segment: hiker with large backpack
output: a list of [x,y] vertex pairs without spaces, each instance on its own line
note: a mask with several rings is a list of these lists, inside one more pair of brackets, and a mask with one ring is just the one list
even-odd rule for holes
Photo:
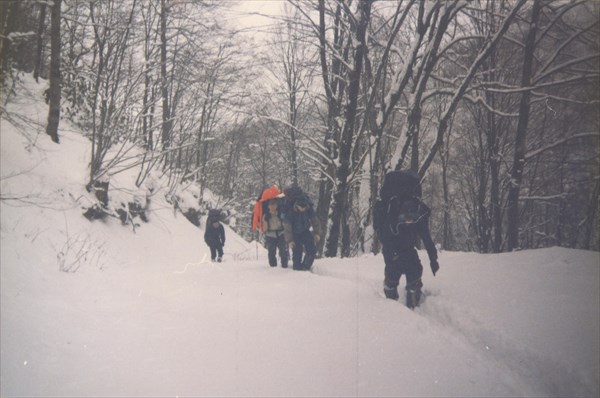
[[211,260],[221,262],[223,255],[223,249],[225,242],[225,233],[223,225],[221,223],[221,211],[217,209],[210,209],[206,222],[204,238],[206,244],[209,246],[211,254]]
[[321,235],[320,223],[317,217],[312,203],[307,194],[302,191],[299,187],[295,185],[284,189],[285,199],[284,223],[285,239],[292,250],[293,270],[310,270],[315,259],[317,250],[316,245],[320,239]]
[[382,245],[382,251],[385,263],[384,293],[387,299],[399,300],[398,286],[401,275],[406,275],[406,304],[410,309],[418,306],[421,297],[422,279],[423,268],[416,250],[417,238],[421,237],[429,257],[431,269],[434,275],[440,269],[437,260],[437,251],[430,234],[429,227],[430,210],[421,200],[421,186],[418,176],[410,171],[393,171],[386,174],[381,188],[379,197],[374,206],[373,213],[373,226]]
[[277,251],[278,249],[282,268],[287,268],[288,262],[288,252],[287,245],[285,240],[283,222],[283,194],[275,184],[262,192],[254,207],[253,216],[253,230],[259,229],[264,234],[268,252],[268,260],[271,267],[277,267]]

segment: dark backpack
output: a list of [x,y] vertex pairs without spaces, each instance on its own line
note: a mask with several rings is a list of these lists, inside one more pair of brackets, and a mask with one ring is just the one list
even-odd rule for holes
[[420,200],[421,190],[420,181],[415,173],[408,171],[392,171],[385,176],[379,197],[374,206],[373,213],[373,226],[382,244],[397,244],[400,240],[412,243],[416,237],[416,224],[430,213],[429,208]]
[[308,203],[309,207],[313,207],[312,203],[304,191],[297,185],[292,185],[285,188],[284,191],[284,200],[282,205],[282,209],[283,213],[287,213],[291,211],[295,202],[302,199]]
[[385,175],[383,184],[380,190],[380,198],[385,201],[388,201],[395,197],[399,198],[402,201],[415,197],[421,197],[421,185],[417,174],[411,171],[406,171],[393,171],[389,172]]
[[296,200],[302,197],[306,196],[304,192],[302,190],[298,185],[291,185],[291,186],[284,188],[284,192],[285,198],[288,201],[293,203]]
[[207,220],[207,224],[208,224],[219,221],[220,223],[222,217],[222,213],[220,209],[210,209],[208,213]]

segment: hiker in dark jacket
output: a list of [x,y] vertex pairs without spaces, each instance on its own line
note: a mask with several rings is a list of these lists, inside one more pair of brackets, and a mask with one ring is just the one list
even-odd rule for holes
[[223,249],[225,242],[225,235],[224,228],[217,218],[208,218],[206,223],[206,227],[204,237],[205,243],[209,246],[211,253],[211,260],[221,262],[223,255]]
[[399,294],[397,289],[401,275],[406,275],[406,303],[409,308],[413,308],[418,305],[421,297],[422,279],[423,268],[416,250],[417,239],[421,237],[428,255],[433,275],[440,269],[437,260],[437,251],[429,230],[429,222],[430,210],[420,199],[421,192],[419,180],[415,173],[404,171],[394,171],[386,174],[380,193],[380,197],[374,207],[374,227],[382,246],[382,251],[385,263],[384,295],[388,298],[398,300]]
[[318,243],[321,237],[320,223],[316,215],[311,202],[306,194],[302,193],[297,198],[289,199],[289,206],[284,215],[284,228],[286,241],[292,250],[293,270],[310,270],[314,261],[316,254],[316,243]]
[[282,268],[287,268],[288,264],[288,251],[285,238],[283,220],[280,203],[282,199],[276,198],[278,199],[272,199],[267,202],[268,211],[263,216],[262,224],[267,245],[269,265],[272,267],[277,267],[277,262],[276,253],[278,249]]

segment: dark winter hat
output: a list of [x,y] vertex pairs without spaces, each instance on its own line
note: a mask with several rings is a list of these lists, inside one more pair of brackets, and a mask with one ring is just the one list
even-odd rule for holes
[[292,185],[285,188],[284,191],[285,197],[290,200],[295,200],[298,198],[302,197],[304,193],[303,192],[301,188],[297,185],[296,184],[292,184]]

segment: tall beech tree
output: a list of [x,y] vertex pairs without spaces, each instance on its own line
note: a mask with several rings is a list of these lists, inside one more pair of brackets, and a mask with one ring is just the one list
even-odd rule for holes
[[46,132],[51,138],[54,143],[59,143],[58,129],[60,118],[61,92],[61,72],[60,68],[61,58],[61,8],[62,0],[55,0],[52,6],[51,19],[51,50],[50,73],[50,85],[48,93],[49,103],[48,123],[47,124]]

